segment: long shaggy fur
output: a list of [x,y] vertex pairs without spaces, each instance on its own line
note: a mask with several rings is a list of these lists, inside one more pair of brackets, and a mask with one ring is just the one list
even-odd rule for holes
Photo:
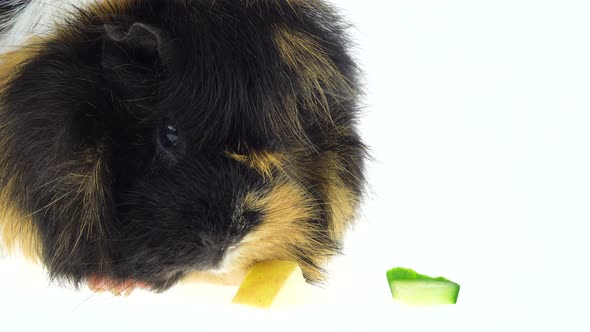
[[241,275],[256,261],[279,259],[298,261],[310,283],[325,278],[324,262],[339,251],[344,234],[354,218],[364,188],[363,168],[366,150],[356,130],[359,97],[358,70],[350,54],[345,24],[331,7],[317,0],[111,0],[77,8],[49,33],[27,41],[17,49],[0,55],[0,229],[4,246],[21,251],[44,264],[53,279],[79,284],[96,275],[118,280],[131,279],[146,282],[159,292],[194,274]]

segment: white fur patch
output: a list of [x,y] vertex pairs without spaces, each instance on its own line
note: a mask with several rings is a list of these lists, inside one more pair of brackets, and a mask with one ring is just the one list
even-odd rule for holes
[[[73,14],[76,8],[87,8],[90,4],[95,3],[100,0],[33,0],[25,7],[19,9],[17,14],[4,24],[11,27],[0,35],[0,53],[8,52],[17,48],[34,36],[43,36],[49,34],[58,24],[62,23]],[[19,1],[16,0],[7,0],[15,3]]]

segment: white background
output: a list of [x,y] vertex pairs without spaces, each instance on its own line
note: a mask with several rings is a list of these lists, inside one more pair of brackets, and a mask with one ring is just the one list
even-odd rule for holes
[[[350,234],[345,255],[333,263],[331,280],[321,289],[310,288],[307,306],[285,311],[257,312],[227,305],[236,288],[201,285],[180,286],[161,296],[139,292],[128,298],[116,298],[48,286],[43,271],[16,260],[0,262],[0,330],[29,327],[91,330],[156,329],[192,331],[261,328],[276,330],[326,330],[505,331],[549,330],[566,331],[588,331],[589,294],[590,145],[590,8],[586,1],[450,1],[384,1],[334,0],[356,27],[353,33],[358,45],[357,57],[365,70],[367,86],[366,106],[361,129],[375,159],[369,166],[370,191],[357,228]],[[384,272],[394,266],[412,267],[422,273],[444,276],[462,284],[458,305],[432,308],[409,308],[392,302]]]

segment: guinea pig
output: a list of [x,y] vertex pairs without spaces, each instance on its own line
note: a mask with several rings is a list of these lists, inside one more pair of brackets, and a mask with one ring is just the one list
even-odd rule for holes
[[298,262],[308,283],[322,282],[326,277],[326,261],[341,252],[343,239],[355,219],[364,193],[367,149],[358,131],[361,95],[360,71],[352,56],[348,25],[331,5],[317,0],[63,0],[14,1],[0,4],[0,241],[7,252],[23,255],[43,265],[50,280],[77,288],[85,284],[96,290],[117,291],[140,286],[159,293],[193,276],[227,278],[242,276],[255,262],[278,259]]

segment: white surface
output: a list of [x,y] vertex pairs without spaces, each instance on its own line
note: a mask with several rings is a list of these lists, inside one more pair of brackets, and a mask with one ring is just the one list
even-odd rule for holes
[[[365,205],[363,221],[349,239],[347,255],[334,262],[333,277],[323,290],[314,290],[310,306],[287,312],[257,312],[227,305],[235,289],[196,285],[178,287],[163,296],[139,292],[127,299],[98,294],[85,302],[90,293],[47,287],[42,272],[12,261],[0,264],[0,319],[25,329],[32,325],[51,330],[52,323],[64,330],[117,330],[130,329],[199,331],[235,329],[251,330],[259,324],[277,330],[298,328],[363,331],[531,331],[535,330],[590,331],[587,318],[589,290],[590,156],[590,8],[586,1],[378,1],[338,0],[358,29],[354,34],[360,47],[358,55],[366,70],[369,91],[362,130],[376,160],[369,167],[371,194]],[[384,273],[392,266],[407,266],[426,274],[442,275],[462,285],[457,306],[430,308],[408,308],[392,303]]]

